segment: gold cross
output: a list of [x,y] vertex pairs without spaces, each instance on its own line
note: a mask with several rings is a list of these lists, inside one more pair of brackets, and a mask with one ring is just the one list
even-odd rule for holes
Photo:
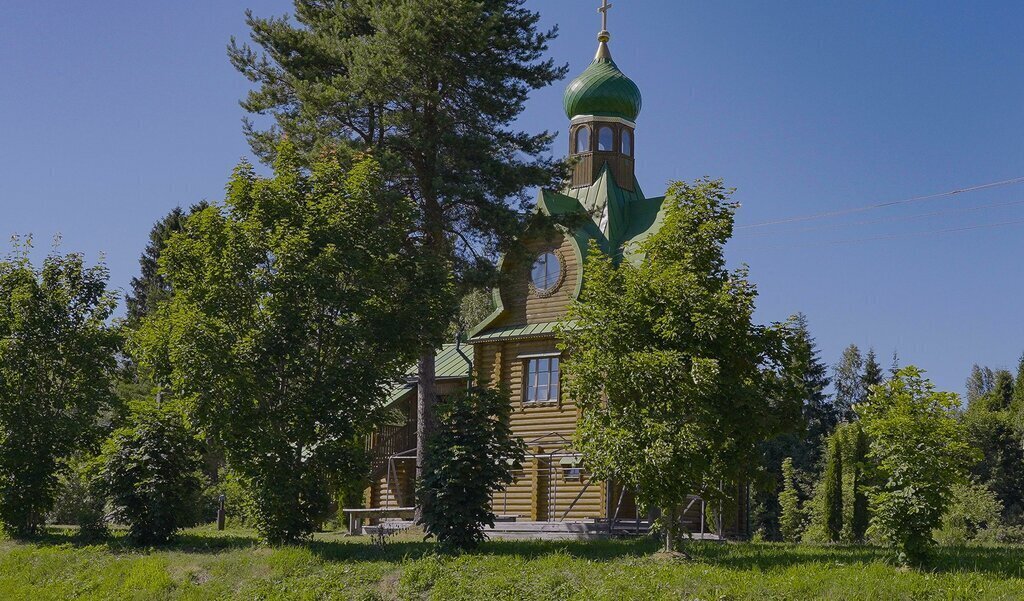
[[602,30],[607,32],[608,28],[608,10],[614,5],[610,3],[609,4],[608,0],[603,0],[603,4],[599,11],[602,15],[602,24],[603,22]]

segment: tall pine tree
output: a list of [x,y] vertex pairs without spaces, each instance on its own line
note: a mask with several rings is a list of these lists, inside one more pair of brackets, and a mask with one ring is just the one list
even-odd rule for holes
[[883,371],[877,360],[876,354],[873,348],[870,348],[864,362],[864,371],[862,379],[863,393],[865,399],[870,392],[871,387],[883,383],[884,379]]
[[[254,151],[266,161],[273,157],[277,139],[285,134],[307,161],[323,152],[333,152],[344,160],[371,151],[382,165],[387,183],[415,202],[418,214],[415,239],[435,266],[453,269],[461,281],[472,281],[481,270],[493,275],[493,265],[481,257],[508,250],[513,239],[524,229],[528,190],[553,184],[565,174],[561,164],[547,157],[553,137],[549,132],[527,133],[514,127],[530,93],[563,78],[567,69],[543,57],[557,30],[538,30],[539,14],[524,7],[525,0],[294,0],[295,19],[247,17],[256,49],[231,41],[228,54],[234,66],[257,86],[241,104],[249,113],[273,116],[274,126],[261,131],[248,121],[245,129]],[[434,351],[457,310],[456,288],[440,286],[434,301],[435,326],[420,339],[418,455],[422,466],[434,417]]]

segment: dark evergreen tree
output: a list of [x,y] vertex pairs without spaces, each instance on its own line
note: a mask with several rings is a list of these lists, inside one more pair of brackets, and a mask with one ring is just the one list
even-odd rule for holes
[[884,376],[883,371],[877,360],[876,354],[873,348],[870,348],[864,362],[864,372],[862,377],[863,395],[865,399],[870,392],[871,387],[880,384],[884,382]]
[[136,323],[153,310],[160,302],[169,298],[171,291],[170,286],[158,270],[159,258],[167,242],[174,234],[183,230],[185,222],[190,214],[203,210],[209,206],[205,201],[195,205],[187,212],[180,207],[174,209],[153,225],[149,237],[149,242],[139,260],[140,274],[131,280],[131,292],[126,296],[127,316],[130,323]]
[[1021,432],[1011,421],[1007,412],[993,412],[977,403],[964,417],[965,422],[970,438],[971,446],[978,450],[981,459],[971,467],[971,473],[980,482],[987,485],[996,495],[1004,506],[1004,518],[1007,522],[1014,523],[1024,519],[1024,450],[1021,445]]
[[1014,392],[1014,377],[1008,370],[1000,369],[995,372],[995,377],[993,383],[993,389],[989,395],[989,408],[993,411],[1001,411],[1009,409],[1013,400]]
[[803,413],[807,430],[803,446],[806,451],[795,462],[797,469],[811,469],[819,462],[821,442],[832,432],[840,418],[835,406],[826,391],[830,382],[827,365],[822,361],[814,339],[810,334],[806,317],[801,313],[795,317],[796,341],[792,359],[797,364],[793,371],[799,375],[798,387],[802,394],[804,408]]
[[786,458],[791,458],[796,476],[805,476],[816,472],[820,461],[823,442],[838,423],[838,415],[826,390],[830,382],[827,365],[822,361],[814,339],[810,334],[806,316],[800,313],[790,322],[794,332],[791,360],[787,375],[795,380],[792,385],[800,392],[803,403],[803,425],[796,431],[783,434],[762,444],[762,476],[758,481],[753,495],[752,528],[770,540],[784,539],[780,522],[782,509],[779,503],[779,490],[784,484],[783,463]]
[[[566,172],[560,163],[547,157],[554,136],[547,132],[529,134],[514,127],[530,93],[563,78],[567,69],[543,57],[557,30],[539,31],[539,14],[524,7],[524,0],[294,0],[295,19],[247,17],[256,49],[231,41],[228,54],[234,66],[257,86],[241,104],[249,113],[273,116],[276,125],[263,131],[247,121],[245,130],[254,151],[266,161],[273,157],[278,138],[285,134],[307,160],[328,151],[343,160],[371,151],[383,166],[387,183],[415,202],[418,210],[416,240],[435,264],[451,268],[465,282],[481,272],[493,274],[493,265],[480,257],[506,250],[524,227],[528,194],[535,187],[552,185]],[[425,443],[434,424],[434,350],[457,311],[455,288],[442,286],[436,292],[433,327],[422,340],[418,379],[418,449],[421,467],[427,456]]]

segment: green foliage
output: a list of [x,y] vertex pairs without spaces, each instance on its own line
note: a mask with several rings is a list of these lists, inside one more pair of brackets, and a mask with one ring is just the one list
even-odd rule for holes
[[780,514],[780,530],[783,540],[790,542],[795,542],[799,541],[805,526],[806,516],[802,506],[792,458],[786,458],[782,464],[783,488],[779,496]]
[[995,376],[990,368],[986,367],[983,368],[976,364],[972,368],[971,374],[966,383],[966,399],[969,406],[974,406],[980,398],[990,393],[993,389]]
[[460,333],[466,334],[494,312],[495,306],[491,290],[475,289],[465,294],[460,301],[458,314],[446,333],[446,339],[450,341],[455,339]]
[[804,540],[813,543],[837,542],[863,542],[869,519],[867,488],[867,462],[868,442],[860,423],[842,423],[828,438],[825,463],[812,505],[811,522]]
[[105,499],[94,484],[96,468],[95,458],[80,454],[72,457],[58,475],[53,507],[47,517],[48,523],[62,525],[78,525],[80,537],[87,540],[99,540],[107,534]]
[[1007,411],[990,411],[990,405],[984,401],[993,395],[989,394],[981,397],[963,416],[963,422],[967,430],[971,446],[978,451],[979,460],[970,466],[971,475],[994,492],[1004,507],[1004,517],[1010,521],[1015,521],[1024,516],[1024,449],[1021,444],[1024,434],[1011,413]]
[[216,521],[221,495],[225,500],[225,514],[226,522],[233,526],[245,526],[253,524],[253,499],[249,484],[243,476],[229,466],[226,466],[218,472],[218,480],[214,483],[207,483],[202,495],[202,522],[210,523]]
[[840,420],[847,421],[852,420],[855,416],[853,407],[865,399],[865,386],[864,361],[859,349],[855,344],[850,344],[843,352],[839,362],[834,368],[835,405]]
[[308,536],[328,513],[337,482],[361,478],[365,465],[361,440],[380,418],[390,383],[398,379],[435,327],[432,320],[440,311],[436,292],[451,287],[447,266],[422,255],[411,236],[417,216],[411,203],[385,187],[378,164],[368,159],[347,171],[330,156],[307,171],[300,167],[292,146],[286,142],[279,148],[273,178],[259,178],[246,163],[237,168],[228,188],[226,205],[203,210],[189,219],[183,232],[171,238],[160,257],[161,270],[175,294],[143,322],[134,339],[138,351],[169,391],[185,402],[202,435],[225,450],[227,461],[251,486],[253,524],[268,541],[283,542]]
[[950,501],[942,518],[941,527],[933,533],[936,540],[941,545],[962,545],[976,538],[979,532],[986,530],[997,531],[1001,526],[1002,504],[994,493],[987,487],[981,484],[964,482],[953,485]]
[[869,526],[869,508],[867,475],[869,471],[867,456],[869,449],[867,437],[860,424],[856,423],[844,424],[837,432],[843,457],[843,527],[840,539],[846,543],[862,542]]
[[827,448],[824,467],[821,477],[817,485],[812,507],[810,526],[805,537],[805,541],[818,543],[839,542],[842,533],[844,518],[844,464],[842,438],[837,430],[828,439],[826,443]]
[[884,376],[883,371],[877,360],[876,352],[871,348],[865,358],[864,363],[864,372],[862,378],[862,386],[865,399],[870,392],[871,387],[880,384],[884,381]]
[[153,226],[149,236],[149,241],[139,260],[140,275],[131,280],[131,293],[126,296],[127,316],[128,323],[137,324],[139,320],[150,313],[162,302],[167,300],[172,292],[169,284],[159,272],[159,258],[167,242],[175,233],[183,231],[185,222],[188,216],[208,208],[208,203],[202,202],[192,207],[188,213],[180,207],[176,207]]
[[[803,403],[803,427],[787,432],[761,444],[763,473],[756,480],[752,500],[752,528],[770,540],[782,540],[780,528],[781,511],[778,494],[783,487],[782,463],[786,457],[792,458],[794,470],[801,483],[814,471],[818,469],[823,441],[835,427],[838,420],[834,406],[825,390],[829,386],[828,368],[821,359],[814,340],[810,334],[806,317],[799,313],[791,322],[793,337],[791,344],[790,359],[786,374]],[[812,483],[807,483],[799,488],[808,491],[812,490]]]
[[1017,373],[1015,378],[1011,406],[1011,413],[1013,414],[1015,423],[1024,429],[1024,355],[1022,355],[1018,363]]
[[[691,494],[703,493],[713,499],[720,480],[740,481],[757,462],[758,443],[797,423],[801,407],[799,393],[783,373],[788,363],[788,347],[795,336],[786,326],[763,327],[752,324],[756,293],[744,270],[728,272],[722,250],[732,233],[735,206],[720,181],[702,180],[693,184],[673,183],[665,200],[666,216],[662,228],[639,246],[645,258],[638,264],[616,263],[593,244],[589,252],[582,296],[572,306],[560,330],[565,359],[566,391],[581,407],[575,442],[596,479],[614,480],[637,492],[642,505],[660,507],[669,515]],[[666,543],[672,545],[672,527],[667,529]]]
[[136,542],[147,545],[166,543],[180,528],[194,524],[197,517],[200,495],[204,483],[201,472],[201,445],[189,429],[184,415],[175,402],[158,406],[153,403],[137,403],[132,406],[127,425],[115,431],[105,443],[98,459],[97,487],[113,506],[115,520],[128,524],[130,537]]
[[855,408],[871,441],[870,455],[877,464],[882,483],[871,496],[872,527],[883,540],[896,551],[900,562],[915,562],[924,559],[933,543],[932,531],[939,526],[955,485],[963,481],[966,467],[973,454],[967,442],[967,431],[957,419],[959,399],[954,393],[937,392],[919,369],[911,366],[902,369],[885,385],[877,387],[867,401]]
[[105,289],[109,271],[103,264],[87,268],[80,254],[50,254],[38,270],[30,263],[27,246],[0,262],[0,521],[9,534],[24,536],[38,533],[53,503],[58,474],[71,454],[94,443],[98,436],[98,413],[113,402],[111,381],[115,368],[115,355],[120,343],[116,331],[107,324],[117,300]]
[[466,392],[443,397],[436,406],[439,425],[429,441],[429,455],[424,467],[424,476],[418,487],[418,495],[423,508],[422,519],[428,536],[435,537],[444,549],[471,550],[484,540],[483,526],[494,525],[495,516],[490,506],[491,496],[513,482],[513,471],[520,469],[525,456],[525,446],[521,439],[513,436],[508,422],[511,403],[508,393],[502,390],[474,388]]
[[403,534],[385,549],[374,548],[366,538],[322,534],[314,546],[290,545],[253,551],[256,541],[245,531],[218,532],[206,528],[187,531],[171,548],[128,553],[117,538],[104,545],[82,546],[62,534],[52,536],[53,543],[15,543],[0,540],[0,599],[159,599],[169,601],[207,599],[228,601],[262,599],[409,599],[546,601],[551,599],[637,601],[672,599],[898,601],[949,600],[1000,601],[1020,599],[1023,549],[1009,546],[935,549],[935,571],[904,570],[888,561],[884,550],[869,547],[803,546],[768,544],[725,544],[695,542],[687,549],[695,561],[670,561],[650,555],[657,549],[650,539],[591,541],[490,541],[477,553],[454,557],[436,553],[436,546]]
[[[523,216],[534,187],[548,187],[562,177],[564,168],[548,158],[552,133],[528,134],[513,127],[530,93],[564,77],[566,70],[543,57],[557,30],[539,31],[539,13],[523,8],[523,0],[330,0],[322,2],[296,0],[294,19],[247,17],[256,49],[232,41],[228,52],[233,65],[257,86],[241,104],[249,113],[274,116],[275,126],[262,132],[248,122],[246,132],[254,151],[265,160],[272,160],[282,133],[294,144],[307,165],[327,149],[341,153],[343,165],[364,152],[372,152],[382,163],[387,182],[417,203],[424,240],[446,262],[462,256],[454,265],[461,276],[479,266],[490,272],[490,264],[477,254],[481,247],[504,250],[524,226]],[[443,329],[455,302],[442,314],[434,314]]]

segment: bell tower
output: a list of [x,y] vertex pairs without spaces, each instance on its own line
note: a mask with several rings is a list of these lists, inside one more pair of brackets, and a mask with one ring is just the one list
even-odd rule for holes
[[590,66],[568,86],[564,96],[564,107],[571,122],[569,132],[570,149],[569,156],[575,165],[570,187],[577,188],[593,185],[607,165],[619,188],[631,191],[635,189],[635,143],[636,121],[642,107],[642,98],[639,88],[617,66],[612,58],[608,43],[611,38],[607,25],[608,11],[613,5],[604,0],[600,10],[603,27],[598,36],[599,45],[596,56]]

